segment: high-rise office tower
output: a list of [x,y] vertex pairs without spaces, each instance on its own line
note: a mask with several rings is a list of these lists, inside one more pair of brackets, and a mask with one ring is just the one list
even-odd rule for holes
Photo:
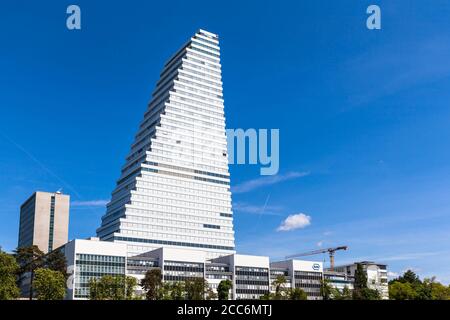
[[70,196],[59,193],[51,193],[38,191],[23,203],[20,209],[20,219],[18,247],[23,247],[36,245],[45,253],[49,252],[58,247],[67,243],[68,239],[69,210]]
[[196,249],[206,251],[208,257],[215,257],[234,252],[234,237],[224,112],[219,44],[218,36],[200,29],[191,39],[166,62],[127,158],[101,224],[97,231],[98,236],[103,240],[127,243],[129,255],[138,254],[164,246]]

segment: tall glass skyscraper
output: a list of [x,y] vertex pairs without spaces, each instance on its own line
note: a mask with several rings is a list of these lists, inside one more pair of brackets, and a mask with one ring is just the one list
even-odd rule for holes
[[127,243],[129,255],[135,255],[165,246],[203,250],[210,258],[234,252],[234,236],[226,137],[221,75],[220,53],[218,36],[200,29],[190,40],[167,61],[161,73],[147,110],[141,123],[110,201],[97,233],[101,240]]

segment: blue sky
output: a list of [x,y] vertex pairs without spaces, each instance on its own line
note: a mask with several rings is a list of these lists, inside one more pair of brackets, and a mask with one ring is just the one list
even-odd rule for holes
[[[423,277],[436,275],[439,280],[450,284],[450,107],[450,2],[435,0],[432,5],[422,1],[228,1],[221,3],[209,1],[112,1],[39,1],[5,2],[0,5],[0,244],[9,251],[16,246],[20,204],[35,190],[55,191],[61,188],[72,197],[70,238],[93,236],[117,178],[164,62],[176,50],[200,27],[219,34],[221,41],[225,105],[228,128],[280,128],[280,171],[277,177],[260,177],[258,166],[231,166],[235,219],[236,245],[239,252],[280,258],[292,253],[338,245],[349,245],[349,251],[337,253],[337,263],[372,260],[388,263],[391,272],[400,273],[410,267]],[[82,31],[70,31],[65,28],[66,7],[74,2],[82,9]],[[369,31],[365,26],[367,5],[379,4],[382,11],[382,31]],[[278,229],[288,216],[300,213],[310,217],[309,225],[287,232]],[[318,255],[310,258],[322,260],[327,257]]]

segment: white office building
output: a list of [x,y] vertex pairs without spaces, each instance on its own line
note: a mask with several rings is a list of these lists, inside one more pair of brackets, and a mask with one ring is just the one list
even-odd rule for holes
[[226,266],[231,273],[232,283],[233,285],[231,298],[235,300],[242,299],[258,299],[269,292],[270,282],[270,268],[269,257],[261,256],[234,254],[231,255],[219,257],[212,260],[213,263],[221,263]]
[[101,241],[97,238],[92,238],[88,239],[79,239],[73,240],[56,250],[62,250],[66,258],[68,267],[68,286],[66,295],[66,299],[71,300],[78,300],[89,299],[89,283],[91,279],[98,279],[106,275],[117,276],[125,276],[126,272],[127,247],[125,244]]
[[388,277],[387,274],[387,264],[381,264],[369,261],[364,261],[351,264],[339,266],[335,267],[333,271],[343,273],[350,277],[354,278],[357,268],[358,264],[361,264],[363,270],[366,274],[367,278],[367,287],[378,291],[382,299],[389,299]]
[[323,279],[323,262],[297,260],[291,259],[289,260],[273,262],[270,265],[272,277],[273,281],[275,279],[276,275],[281,274],[285,276],[288,282],[286,287],[295,289],[296,288],[302,289],[306,294],[308,300],[322,300],[321,288]]
[[106,213],[102,218],[102,226],[96,230],[100,240],[127,243],[129,256],[138,255],[160,247],[187,248],[206,252],[207,259],[229,254],[235,250],[226,136],[225,131],[224,103],[222,89],[220,56],[218,36],[204,30],[200,30],[166,62],[149,104],[122,169]]

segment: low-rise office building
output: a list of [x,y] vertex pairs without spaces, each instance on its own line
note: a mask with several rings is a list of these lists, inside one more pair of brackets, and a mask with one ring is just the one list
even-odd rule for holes
[[308,300],[322,300],[321,289],[323,278],[323,265],[321,262],[297,260],[292,259],[283,261],[273,262],[270,264],[271,270],[276,270],[279,272],[284,272],[290,281],[290,288],[301,288],[307,295]]
[[[86,240],[73,240],[60,248],[65,254],[69,268],[69,278],[67,299],[89,299],[89,281],[94,278],[99,278],[105,275],[122,276],[128,275],[137,278],[138,282],[144,278],[147,271],[157,268],[161,270],[163,282],[181,282],[195,278],[204,278],[212,290],[217,292],[217,287],[222,280],[229,280],[233,283],[229,299],[259,299],[263,296],[275,291],[274,280],[283,275],[286,280],[285,289],[301,288],[306,294],[308,300],[322,300],[321,288],[324,279],[328,281],[331,286],[342,292],[346,285],[352,292],[356,264],[335,267],[334,271],[324,270],[322,262],[297,260],[290,260],[269,262],[269,257],[263,256],[232,254],[208,260],[206,253],[197,250],[163,247],[141,254],[128,257],[127,244],[104,241],[100,241],[97,237]],[[386,265],[377,264],[372,262],[361,262],[367,275],[369,288],[377,289],[383,299],[388,298]],[[143,294],[142,288],[138,287],[135,294]]]
[[339,290],[340,293],[343,293],[346,287],[348,289],[350,293],[353,291],[354,285],[354,276],[345,272],[341,272],[326,270],[325,269],[323,274],[324,278],[324,281],[326,281],[332,289],[333,288]]
[[269,257],[237,254],[233,254],[220,257],[210,260],[214,263],[221,263],[224,265],[228,266],[228,270],[230,270],[232,274],[232,281],[233,285],[232,290],[232,299],[238,300],[239,299],[258,299],[269,292],[270,282],[270,268]]
[[125,276],[126,272],[127,248],[126,244],[101,241],[96,238],[92,238],[87,240],[76,239],[69,242],[59,249],[64,253],[67,261],[69,278],[67,284],[68,288],[66,298],[70,300],[77,299],[89,299],[89,283],[91,279],[97,279],[106,275],[119,276]]
[[363,261],[361,262],[339,266],[334,268],[334,271],[346,274],[348,276],[354,277],[358,264],[362,264],[361,265],[367,277],[367,284],[368,288],[373,289],[378,291],[382,299],[389,299],[388,283],[387,268],[387,264],[379,264],[374,262],[368,261]]

